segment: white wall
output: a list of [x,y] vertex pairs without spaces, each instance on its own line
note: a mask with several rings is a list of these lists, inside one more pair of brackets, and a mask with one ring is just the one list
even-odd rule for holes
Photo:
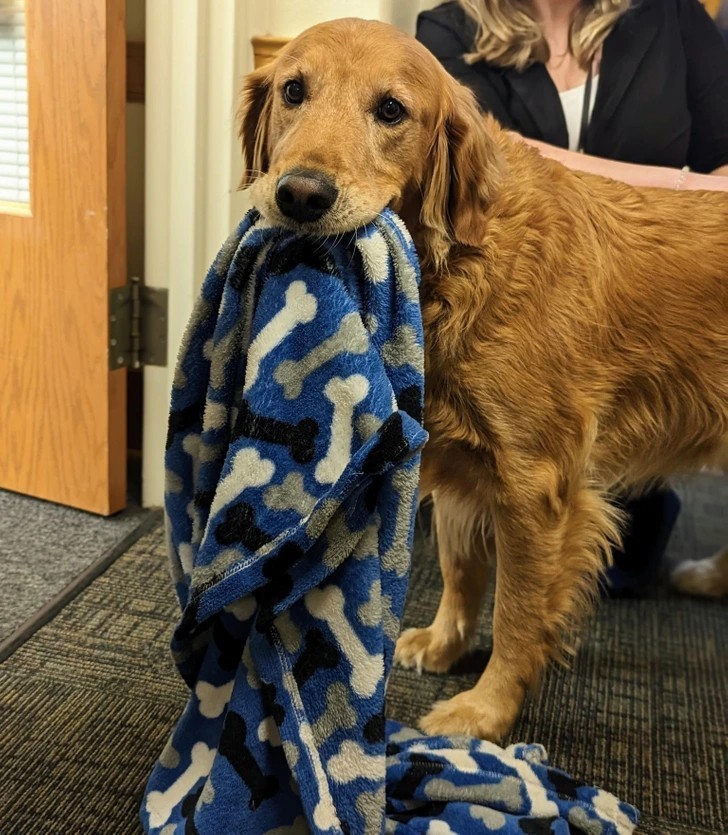
[[417,13],[436,4],[437,0],[371,0],[314,0],[304,3],[299,0],[276,0],[267,5],[268,19],[267,31],[253,34],[268,34],[287,37],[293,37],[309,26],[322,21],[342,17],[359,17],[367,19],[376,19],[390,22],[407,31],[413,32]]
[[144,374],[144,406],[142,498],[145,507],[162,504],[164,477],[163,460],[169,398],[176,359],[182,337],[203,277],[218,248],[245,211],[244,201],[237,189],[242,167],[241,154],[235,134],[234,114],[240,77],[252,68],[248,33],[262,22],[255,8],[265,4],[241,0],[153,0],[147,3],[146,25],[147,63],[146,75],[145,281],[152,286],[169,288],[168,363],[166,368],[147,367]]
[[357,17],[390,21],[392,0],[349,0],[344,3],[339,0],[319,0],[315,2],[302,3],[297,0],[278,0],[270,5],[270,34],[292,37],[309,26],[322,21],[340,17]]

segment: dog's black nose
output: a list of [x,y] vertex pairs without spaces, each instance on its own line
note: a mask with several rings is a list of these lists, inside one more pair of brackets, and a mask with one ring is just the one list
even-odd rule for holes
[[338,190],[330,178],[319,172],[311,170],[297,170],[284,175],[279,179],[276,188],[276,202],[281,212],[286,216],[300,222],[312,222],[320,219],[333,205],[338,195]]

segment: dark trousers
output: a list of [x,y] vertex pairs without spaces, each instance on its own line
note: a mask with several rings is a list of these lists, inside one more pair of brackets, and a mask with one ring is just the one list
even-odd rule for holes
[[658,578],[660,566],[671,534],[680,511],[680,501],[678,495],[670,488],[653,489],[637,499],[626,501],[621,505],[627,512],[627,526],[623,538],[623,548],[613,552],[614,563],[607,573],[607,593],[613,596],[639,595],[647,590]]

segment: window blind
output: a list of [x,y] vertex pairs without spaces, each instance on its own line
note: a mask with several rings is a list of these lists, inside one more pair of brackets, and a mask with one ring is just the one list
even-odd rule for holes
[[25,0],[0,0],[0,201],[29,204],[29,142],[25,27]]

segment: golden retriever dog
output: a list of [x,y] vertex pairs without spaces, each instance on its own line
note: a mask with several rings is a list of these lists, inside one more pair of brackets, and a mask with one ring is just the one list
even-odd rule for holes
[[669,474],[706,465],[724,467],[728,456],[728,194],[643,190],[569,170],[549,160],[481,114],[471,93],[449,76],[434,57],[414,39],[384,23],[347,19],[316,25],[288,44],[272,63],[248,76],[241,98],[240,127],[253,203],[272,221],[308,236],[339,235],[370,221],[387,205],[400,214],[415,240],[422,266],[421,304],[425,330],[427,443],[421,467],[421,494],[433,496],[444,591],[432,625],[403,632],[396,647],[396,661],[422,670],[445,672],[470,646],[486,588],[488,556],[494,551],[496,581],[491,658],[474,688],[436,705],[420,724],[429,733],[465,733],[499,741],[513,725],[528,689],[536,685],[549,659],[565,657],[573,626],[587,612],[612,545],[619,541],[620,518],[609,498],[612,493],[646,485]]

